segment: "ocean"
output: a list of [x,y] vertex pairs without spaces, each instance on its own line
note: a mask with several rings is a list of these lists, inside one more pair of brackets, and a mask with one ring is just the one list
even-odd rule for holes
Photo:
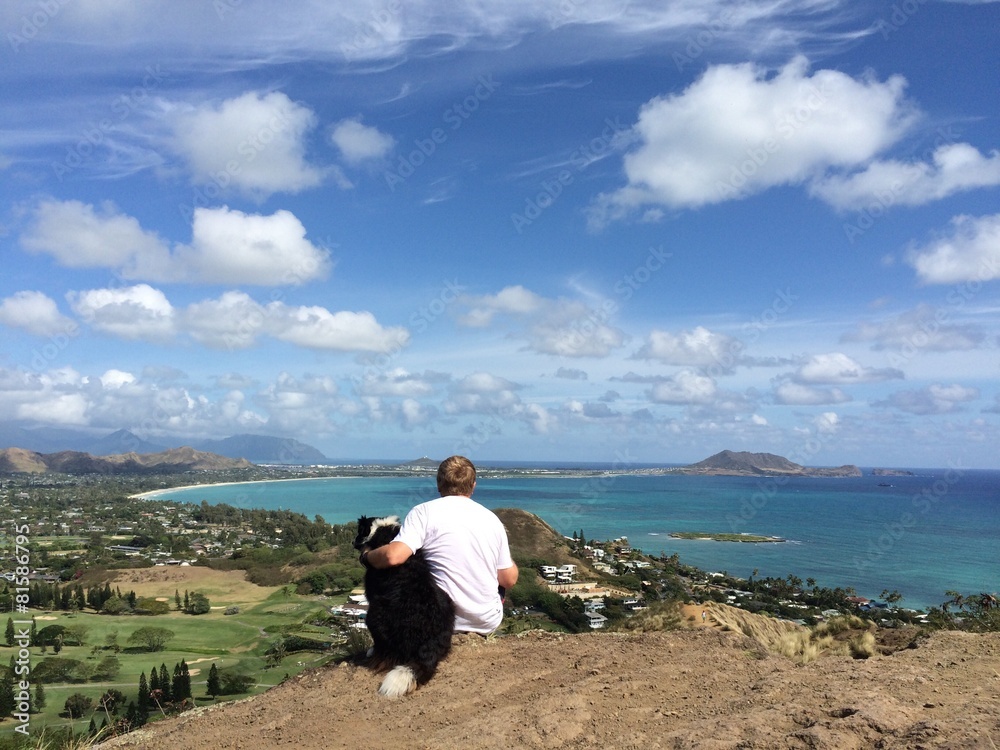
[[[853,587],[859,595],[875,599],[885,589],[903,594],[900,606],[919,609],[942,604],[948,589],[968,594],[1000,590],[1000,471],[946,470],[915,470],[915,476],[840,478],[771,478],[612,474],[596,476],[533,476],[509,478],[480,477],[474,498],[489,508],[517,507],[535,513],[564,535],[582,533],[588,539],[627,537],[630,545],[648,554],[678,554],[682,563],[743,577],[794,575],[826,587]],[[156,493],[157,499],[230,504],[248,508],[289,509],[336,524],[355,520],[360,515],[403,515],[416,503],[435,497],[434,476],[418,477],[310,479],[193,487]],[[668,534],[682,531],[743,533],[779,537],[786,542],[761,544],[673,539]]]

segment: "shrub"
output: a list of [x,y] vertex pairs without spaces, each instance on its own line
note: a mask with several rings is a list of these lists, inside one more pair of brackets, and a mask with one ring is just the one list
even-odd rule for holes
[[69,696],[66,700],[64,706],[65,713],[71,718],[79,718],[92,709],[93,705],[93,699],[80,693],[76,693]]
[[849,649],[852,656],[856,659],[866,659],[873,655],[876,651],[876,643],[874,635],[867,631],[857,636],[849,641]]
[[230,695],[244,693],[248,692],[256,684],[256,678],[252,675],[247,674],[227,668],[219,670],[219,695]]

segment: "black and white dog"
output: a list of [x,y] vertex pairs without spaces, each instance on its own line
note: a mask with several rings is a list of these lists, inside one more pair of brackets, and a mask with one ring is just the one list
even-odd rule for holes
[[[384,569],[376,569],[367,565],[364,580],[366,597],[369,605],[366,623],[374,644],[369,654],[376,669],[390,669],[378,690],[381,695],[392,698],[406,695],[432,678],[439,664],[450,652],[455,613],[453,601],[435,584],[423,552],[418,550],[404,564]],[[399,517],[371,518],[363,516],[358,521],[358,532],[354,545],[361,552],[385,545],[394,540],[400,528]]]

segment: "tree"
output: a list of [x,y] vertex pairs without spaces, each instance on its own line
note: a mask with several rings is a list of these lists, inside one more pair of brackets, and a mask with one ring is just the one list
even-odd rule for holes
[[16,705],[16,700],[13,680],[15,672],[11,671],[0,678],[0,718],[9,716],[14,712]]
[[214,698],[221,694],[221,687],[218,666],[213,662],[209,671],[207,682],[207,694]]
[[137,711],[144,715],[148,712],[149,701],[150,697],[150,691],[145,672],[141,672],[138,685],[137,703],[138,703]]
[[154,626],[140,627],[128,637],[127,642],[129,645],[138,649],[153,652],[164,650],[166,644],[176,633],[166,628]]
[[119,708],[124,707],[126,697],[122,691],[112,688],[102,695],[98,703],[99,708],[109,714],[113,714],[117,712]]
[[254,676],[227,668],[219,671],[220,690],[219,694],[224,695],[230,695],[244,693],[248,692],[255,684],[256,680]]
[[890,605],[895,604],[902,600],[903,596],[896,590],[890,591],[887,588],[880,593],[880,598]]
[[209,600],[206,595],[200,592],[193,592],[188,599],[188,602],[185,608],[185,612],[194,615],[205,614],[209,612],[211,608]]
[[115,615],[120,615],[129,611],[129,607],[127,601],[116,595],[109,597],[102,605],[101,610],[102,614]]
[[118,657],[113,654],[109,654],[100,660],[95,667],[92,678],[97,681],[106,681],[113,680],[118,674],[120,670],[120,663]]
[[10,616],[7,621],[5,633],[5,637],[6,645],[12,647],[14,644],[15,634],[15,630],[12,618]]
[[176,703],[192,697],[191,690],[191,685],[190,672],[185,660],[182,659],[180,663],[175,665],[171,690],[172,698]]
[[176,588],[174,597],[176,609],[179,611],[182,609],[182,601],[178,590]]
[[80,693],[74,693],[66,699],[64,706],[65,713],[71,718],[80,718],[93,707],[93,699]]
[[163,700],[168,702],[173,698],[171,690],[171,684],[170,675],[165,664],[166,663],[161,663],[159,674],[159,688],[162,694]]
[[46,707],[46,697],[43,684],[40,680],[35,685],[35,690],[34,707],[37,709],[42,709]]

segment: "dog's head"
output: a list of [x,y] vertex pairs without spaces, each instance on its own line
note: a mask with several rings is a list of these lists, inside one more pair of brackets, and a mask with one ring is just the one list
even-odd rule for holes
[[393,541],[399,532],[400,524],[398,516],[390,516],[379,518],[373,518],[362,515],[358,520],[358,532],[353,546],[359,550],[374,549]]

